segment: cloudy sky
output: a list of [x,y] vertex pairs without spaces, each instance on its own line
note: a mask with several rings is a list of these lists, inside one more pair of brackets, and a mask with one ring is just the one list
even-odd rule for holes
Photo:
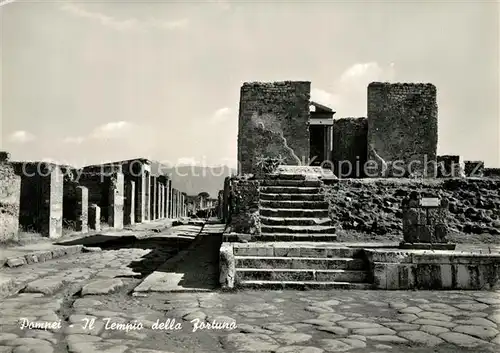
[[337,110],[336,117],[366,116],[366,85],[372,81],[432,82],[438,87],[439,121],[439,154],[460,154],[464,159],[484,159],[487,165],[500,167],[499,50],[498,4],[491,1],[450,2],[384,1],[242,1],[131,2],[109,1],[41,2],[6,1],[0,9],[2,24],[2,95],[1,146],[19,160],[51,159],[76,166],[142,156],[171,163],[192,161],[209,164],[236,164],[238,102],[240,85],[245,81],[312,80],[312,98]]

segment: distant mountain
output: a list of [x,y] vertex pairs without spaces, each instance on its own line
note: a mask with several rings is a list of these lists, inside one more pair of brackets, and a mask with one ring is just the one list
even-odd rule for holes
[[190,195],[197,195],[201,192],[208,192],[211,198],[217,198],[218,192],[219,190],[223,189],[224,179],[228,176],[236,174],[236,169],[227,166],[215,167],[186,166],[168,167],[155,162],[151,166],[151,170],[152,174],[160,174],[157,172],[161,171],[161,174],[170,174],[172,179],[172,185],[177,189]]

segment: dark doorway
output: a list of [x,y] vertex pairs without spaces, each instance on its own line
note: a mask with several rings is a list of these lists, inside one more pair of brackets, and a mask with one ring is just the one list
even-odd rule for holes
[[325,126],[321,125],[309,125],[310,135],[310,166],[320,166],[325,159],[325,130],[326,132]]

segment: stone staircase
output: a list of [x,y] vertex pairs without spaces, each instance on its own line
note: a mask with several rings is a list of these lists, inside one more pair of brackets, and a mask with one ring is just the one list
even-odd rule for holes
[[335,229],[331,224],[328,212],[328,204],[320,190],[321,184],[320,179],[306,180],[305,175],[279,175],[273,179],[267,178],[260,182],[260,206],[261,234],[259,238],[263,241],[336,241]]
[[359,248],[349,248],[330,243],[292,243],[288,242],[274,243],[234,243],[233,251],[235,259],[235,285],[240,288],[263,289],[368,289],[372,287],[367,263],[363,257],[363,250]]

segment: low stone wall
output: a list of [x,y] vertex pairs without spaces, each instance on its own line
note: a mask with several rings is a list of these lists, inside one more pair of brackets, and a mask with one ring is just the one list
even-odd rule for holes
[[500,235],[500,180],[483,178],[462,178],[458,179],[426,179],[418,181],[403,179],[349,179],[329,180],[324,189],[326,197],[330,204],[330,217],[335,225],[341,229],[373,234],[402,234],[402,200],[413,191],[419,191],[424,196],[437,196],[445,198],[449,201],[449,210],[446,221],[452,232],[460,232],[474,234],[483,234]]
[[259,181],[250,179],[245,177],[235,177],[231,179],[230,193],[229,197],[230,209],[230,223],[231,231],[237,233],[241,233],[253,235],[260,235],[261,231],[259,212],[259,198],[260,194],[259,189]]
[[20,201],[21,183],[21,178],[15,174],[14,169],[8,163],[0,162],[0,243],[10,240],[16,239],[18,234],[19,228]]
[[426,251],[420,250],[408,251],[365,249],[365,253],[370,266],[370,270],[375,289],[398,290],[419,289],[482,290],[497,289],[500,284],[500,254],[482,254],[447,251]]

